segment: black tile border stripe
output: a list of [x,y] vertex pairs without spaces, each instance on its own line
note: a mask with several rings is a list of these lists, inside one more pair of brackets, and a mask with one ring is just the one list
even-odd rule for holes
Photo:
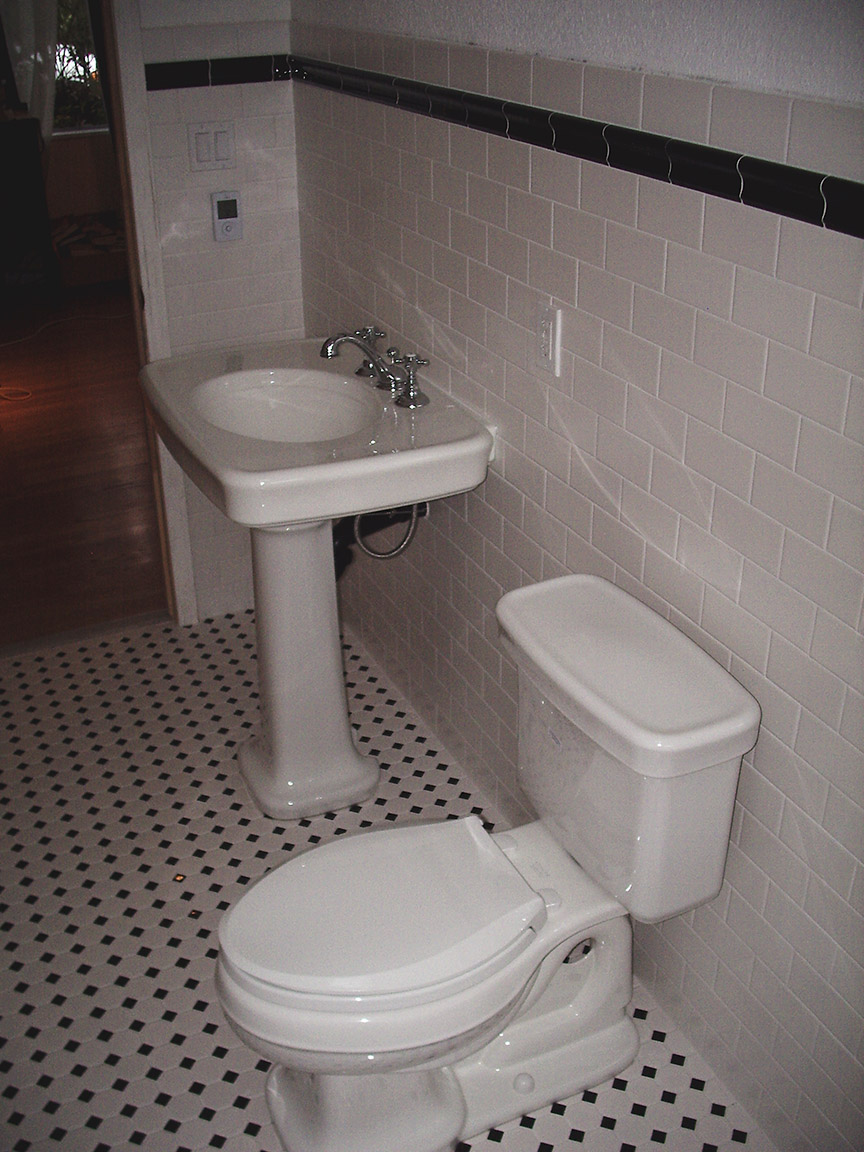
[[744,204],[855,237],[864,238],[864,184],[706,146],[501,99],[300,56],[278,55],[145,64],[146,88],[151,91],[288,80],[297,81],[478,130]]

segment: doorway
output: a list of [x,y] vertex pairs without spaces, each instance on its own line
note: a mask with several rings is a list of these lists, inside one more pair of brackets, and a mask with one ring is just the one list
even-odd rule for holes
[[[130,293],[121,185],[110,137],[106,133],[55,140],[43,169],[46,213],[51,236],[50,252],[3,271],[0,324],[0,647],[29,643],[40,638],[154,614],[165,615],[168,608],[146,418],[136,379],[140,362],[137,305]],[[13,183],[26,177],[17,166],[3,166]]]

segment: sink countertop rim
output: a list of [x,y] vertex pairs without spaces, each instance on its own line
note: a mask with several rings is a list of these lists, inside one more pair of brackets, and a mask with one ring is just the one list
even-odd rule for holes
[[[193,398],[195,389],[212,378],[251,369],[300,368],[329,371],[348,380],[351,363],[347,356],[328,361],[320,356],[321,339],[254,343],[206,350],[151,362],[141,370],[140,380],[157,429],[173,456],[208,498],[232,519],[253,527],[274,523],[262,509],[262,500],[278,489],[291,493],[297,513],[277,523],[289,523],[352,514],[352,505],[362,498],[370,511],[394,506],[393,497],[371,503],[371,493],[383,472],[400,484],[399,504],[439,498],[469,489],[482,481],[494,444],[494,436],[481,417],[433,385],[422,384],[430,399],[429,406],[412,410],[396,407],[387,392],[368,388],[381,405],[380,420],[348,436],[315,442],[265,441],[216,427],[197,411]],[[451,490],[429,493],[429,472],[444,453],[453,471]],[[332,498],[326,502],[326,517],[313,510],[302,490],[315,480],[327,486],[329,472],[339,473],[328,480]],[[160,394],[159,388],[172,390],[180,403],[171,404]],[[483,458],[482,473],[476,476],[478,459]],[[339,493],[347,485],[352,491]]]

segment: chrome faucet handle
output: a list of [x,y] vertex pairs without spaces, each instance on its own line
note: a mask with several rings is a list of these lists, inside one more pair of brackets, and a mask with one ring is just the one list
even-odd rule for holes
[[[429,398],[418,387],[416,381],[416,374],[417,368],[429,365],[430,361],[416,354],[408,354],[404,356],[391,356],[392,362],[405,368],[406,379],[403,387],[397,396],[395,402],[397,406],[413,409],[429,404]],[[399,350],[388,350],[388,355],[392,351]]]
[[[373,325],[354,330],[353,335],[374,350],[379,339],[386,339],[386,333]],[[360,367],[355,370],[355,375],[366,378],[374,377],[376,373],[374,366],[368,358],[364,358]]]
[[368,326],[363,328],[354,330],[354,335],[358,338],[363,340],[374,348],[378,340],[386,338],[387,333],[373,326]]
[[[388,380],[374,370],[368,374],[381,376],[376,387],[383,390],[389,390],[393,396],[397,395],[399,390],[402,386],[402,381],[393,376]],[[386,350],[386,355],[394,366],[401,365],[402,361],[399,355],[398,347],[392,346]],[[378,336],[382,338],[386,335],[379,331]]]

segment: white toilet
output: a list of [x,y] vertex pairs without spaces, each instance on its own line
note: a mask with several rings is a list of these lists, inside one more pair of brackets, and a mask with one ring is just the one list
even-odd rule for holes
[[509,832],[488,835],[477,818],[375,830],[322,845],[274,869],[245,894],[221,921],[217,988],[223,1010],[243,1041],[273,1062],[266,1093],[273,1123],[287,1152],[443,1152],[473,1135],[601,1082],[628,1065],[637,1051],[637,1033],[626,1011],[631,994],[631,916],[644,922],[666,919],[714,897],[721,886],[741,756],[756,742],[760,712],[754,698],[692,641],[641,603],[599,577],[569,576],[505,594],[497,608],[505,644],[520,668],[520,780],[540,819]]

